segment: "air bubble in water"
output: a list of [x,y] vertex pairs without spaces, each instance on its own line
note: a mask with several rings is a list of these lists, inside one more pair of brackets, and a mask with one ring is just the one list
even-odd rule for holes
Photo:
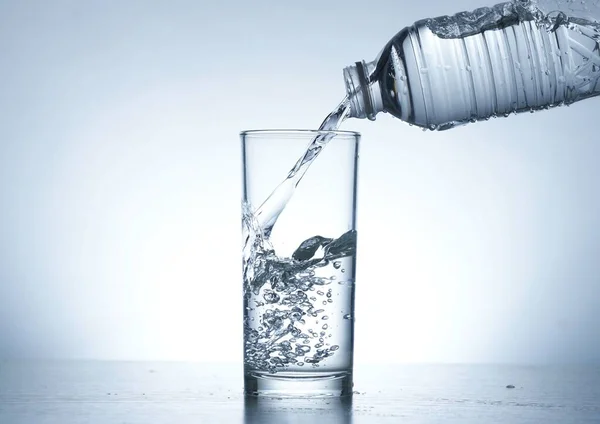
[[310,346],[304,345],[300,345],[296,347],[296,351],[297,351],[299,355],[303,355],[309,352],[310,352],[311,348]]
[[280,300],[280,296],[276,293],[272,291],[269,290],[264,293],[263,297],[267,303],[275,303],[279,301]]
[[290,313],[290,319],[293,321],[300,321],[302,318],[302,312],[297,311],[293,311],[295,312]]
[[333,266],[335,269],[339,269],[341,266],[341,261],[335,261],[334,263],[333,261]]

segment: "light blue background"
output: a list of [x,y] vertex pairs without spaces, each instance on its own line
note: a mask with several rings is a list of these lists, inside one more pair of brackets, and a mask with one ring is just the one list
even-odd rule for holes
[[[239,130],[255,128],[314,128],[344,96],[342,68],[359,60],[372,60],[395,32],[418,19],[493,4],[474,0],[385,1],[230,1],[0,0],[0,357],[17,357],[232,361],[241,359],[240,159]],[[592,99],[570,107],[485,122],[441,133],[425,132],[383,115],[376,122],[349,120],[342,128],[363,133],[360,177],[356,349],[358,362],[600,362],[600,141],[598,137],[599,99]]]

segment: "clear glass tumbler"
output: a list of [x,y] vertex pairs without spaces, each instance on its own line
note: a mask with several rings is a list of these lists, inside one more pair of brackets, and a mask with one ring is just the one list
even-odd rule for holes
[[[243,221],[244,363],[245,393],[249,395],[305,397],[352,395],[356,243],[356,207],[358,151],[360,135],[356,132],[304,130],[242,131],[243,175]],[[325,135],[330,139],[299,182],[295,181],[291,188],[284,183],[294,165],[317,135]],[[261,228],[260,207],[277,187],[281,205],[285,205],[271,231]],[[285,194],[280,194],[283,189],[293,190],[293,195]]]

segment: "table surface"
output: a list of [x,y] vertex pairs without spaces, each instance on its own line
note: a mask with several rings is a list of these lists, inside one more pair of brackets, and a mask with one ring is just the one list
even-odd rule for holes
[[600,366],[384,365],[373,366],[355,366],[355,394],[349,399],[269,399],[245,398],[242,393],[242,370],[239,364],[61,361],[0,361],[0,424],[95,423],[143,424],[258,423],[497,423],[600,423]]

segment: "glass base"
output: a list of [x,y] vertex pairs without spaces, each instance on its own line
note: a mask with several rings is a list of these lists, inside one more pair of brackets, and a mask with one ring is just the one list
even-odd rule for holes
[[345,371],[341,372],[305,372],[301,373],[293,372],[279,372],[275,374],[258,371],[246,371],[244,377],[244,394],[252,396],[301,398],[326,397],[334,397],[351,396],[353,387],[352,376],[352,372]]

